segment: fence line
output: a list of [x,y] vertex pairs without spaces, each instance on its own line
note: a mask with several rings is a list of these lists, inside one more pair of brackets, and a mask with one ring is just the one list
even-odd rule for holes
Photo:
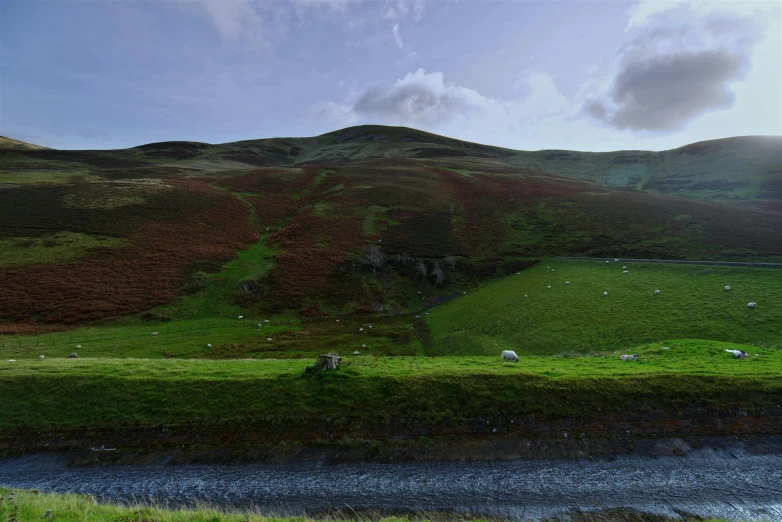
[[554,259],[561,260],[577,260],[600,261],[612,261],[617,260],[621,262],[663,263],[674,264],[687,264],[698,265],[721,266],[751,267],[770,268],[782,268],[782,263],[748,262],[709,261],[674,260],[652,259],[614,258],[616,257],[606,258],[586,257],[558,256]]
[[41,342],[38,338],[26,340],[20,341],[4,341],[0,343],[2,350],[9,348],[40,347],[46,347],[57,346],[58,339],[61,346],[66,344],[64,336],[68,335],[67,345],[91,342],[111,341],[125,339],[143,337],[158,337],[151,334],[158,331],[158,336],[162,335],[182,333],[198,330],[205,330],[229,327],[250,328],[257,329],[256,324],[246,321],[229,321],[224,323],[218,322],[208,323],[191,327],[163,327],[156,329],[133,331],[117,331],[93,336],[77,337],[64,333],[53,333],[54,337],[47,341]]

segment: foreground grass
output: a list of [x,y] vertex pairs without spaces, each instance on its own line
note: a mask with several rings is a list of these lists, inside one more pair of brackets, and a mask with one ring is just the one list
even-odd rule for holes
[[[510,276],[435,309],[426,318],[433,337],[433,347],[426,353],[438,355],[496,354],[506,348],[525,354],[551,354],[569,350],[584,352],[624,349],[664,338],[700,338],[768,346],[782,346],[782,271],[769,269],[650,264],[615,262],[545,260],[540,264],[517,275]],[[757,309],[748,309],[750,300],[758,303]],[[729,284],[732,291],[723,290]]]
[[[129,359],[23,360],[0,363],[0,431],[95,429],[114,429],[162,426],[262,427],[266,430],[304,433],[330,425],[375,428],[398,422],[422,425],[465,422],[477,418],[503,418],[533,414],[580,417],[601,413],[687,407],[739,406],[745,409],[777,407],[782,391],[782,351],[704,341],[675,341],[638,348],[640,361],[623,362],[614,353],[589,356],[524,356],[519,364],[503,364],[498,357],[347,357],[341,370],[310,379],[301,378],[305,363],[300,360],[137,360]],[[725,348],[749,349],[751,358],[735,361]]]
[[[301,517],[279,518],[249,514],[228,513],[208,508],[201,508],[173,510],[141,505],[130,507],[111,504],[98,504],[88,495],[40,493],[34,490],[13,490],[0,488],[0,516],[2,520],[16,520],[23,522],[34,520],[55,520],[59,522],[103,522],[107,520],[119,522],[280,522],[306,522],[314,519]],[[625,512],[619,510],[615,512],[581,516],[582,522],[664,522],[662,517],[649,517],[629,511]],[[473,518],[468,515],[424,514],[405,518],[391,517],[379,518],[359,517],[354,514],[349,521],[357,522],[372,520],[376,522],[406,522],[410,520],[426,521],[472,520],[478,522],[482,518]],[[698,518],[699,522],[725,522],[711,519],[706,520]],[[339,522],[339,519],[328,517],[333,522]]]

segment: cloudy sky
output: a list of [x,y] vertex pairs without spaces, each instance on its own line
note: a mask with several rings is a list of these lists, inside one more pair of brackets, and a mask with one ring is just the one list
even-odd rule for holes
[[352,125],[371,123],[409,126],[467,140],[529,150],[552,148],[585,150],[666,149],[701,140],[748,134],[782,134],[782,2],[745,0],[712,2],[587,0],[0,0],[0,134],[57,148],[121,148],[155,141],[188,140],[214,143],[277,136],[311,136]]

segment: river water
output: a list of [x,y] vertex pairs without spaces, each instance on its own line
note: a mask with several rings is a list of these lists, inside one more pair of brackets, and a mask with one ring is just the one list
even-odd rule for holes
[[691,452],[682,457],[647,457],[623,456],[612,459],[529,459],[509,461],[467,462],[354,463],[333,465],[317,462],[291,464],[98,466],[93,468],[68,466],[68,458],[52,453],[0,460],[0,486],[91,494],[101,501],[156,503],[178,507],[203,503],[270,514],[300,514],[328,510],[349,509],[388,512],[411,511],[447,511],[530,520],[563,515],[574,509],[585,511],[624,507],[657,514],[676,515],[676,511],[735,520],[782,522],[782,455],[755,455],[733,451],[705,449]]

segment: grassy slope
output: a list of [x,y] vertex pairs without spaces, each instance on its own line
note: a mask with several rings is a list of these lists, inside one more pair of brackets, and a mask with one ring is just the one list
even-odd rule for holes
[[[434,342],[430,354],[496,354],[505,349],[514,349],[520,354],[548,354],[566,351],[595,352],[610,350],[628,350],[641,343],[671,338],[703,338],[780,347],[782,339],[782,271],[769,269],[646,264],[563,261],[548,260],[518,275],[509,276],[475,292],[433,310],[427,318]],[[756,309],[746,307],[749,300],[759,303]],[[732,291],[724,291],[724,285],[731,285]],[[628,265],[628,273],[623,273],[622,265]]]
[[[497,356],[440,358],[412,357],[381,358],[360,356],[344,358],[348,365],[322,378],[301,379],[306,362],[299,360],[232,360],[228,361],[103,359],[83,360],[45,359],[0,363],[0,430],[9,433],[19,430],[117,429],[152,426],[194,426],[236,429],[259,428],[304,433],[335,425],[376,428],[399,422],[417,426],[467,422],[476,418],[500,418],[538,414],[581,418],[595,411],[616,412],[733,404],[739,396],[745,409],[776,407],[781,390],[782,353],[778,350],[706,341],[669,341],[665,350],[660,343],[637,348],[641,360],[623,363],[616,355],[570,357],[524,356],[519,364],[503,364]],[[753,355],[747,360],[734,360],[724,349],[746,349]]]
[[727,202],[751,202],[757,199],[779,199],[779,195],[772,195],[768,189],[780,179],[782,163],[782,138],[774,136],[747,136],[695,143],[676,149],[661,152],[641,151],[622,151],[599,153],[557,150],[549,150],[530,152],[522,151],[501,160],[516,166],[537,169],[579,179],[586,179],[610,186],[630,187],[653,192],[680,195]]
[[17,140],[1,136],[0,135],[0,149],[25,150],[48,150],[48,148],[41,146]]

